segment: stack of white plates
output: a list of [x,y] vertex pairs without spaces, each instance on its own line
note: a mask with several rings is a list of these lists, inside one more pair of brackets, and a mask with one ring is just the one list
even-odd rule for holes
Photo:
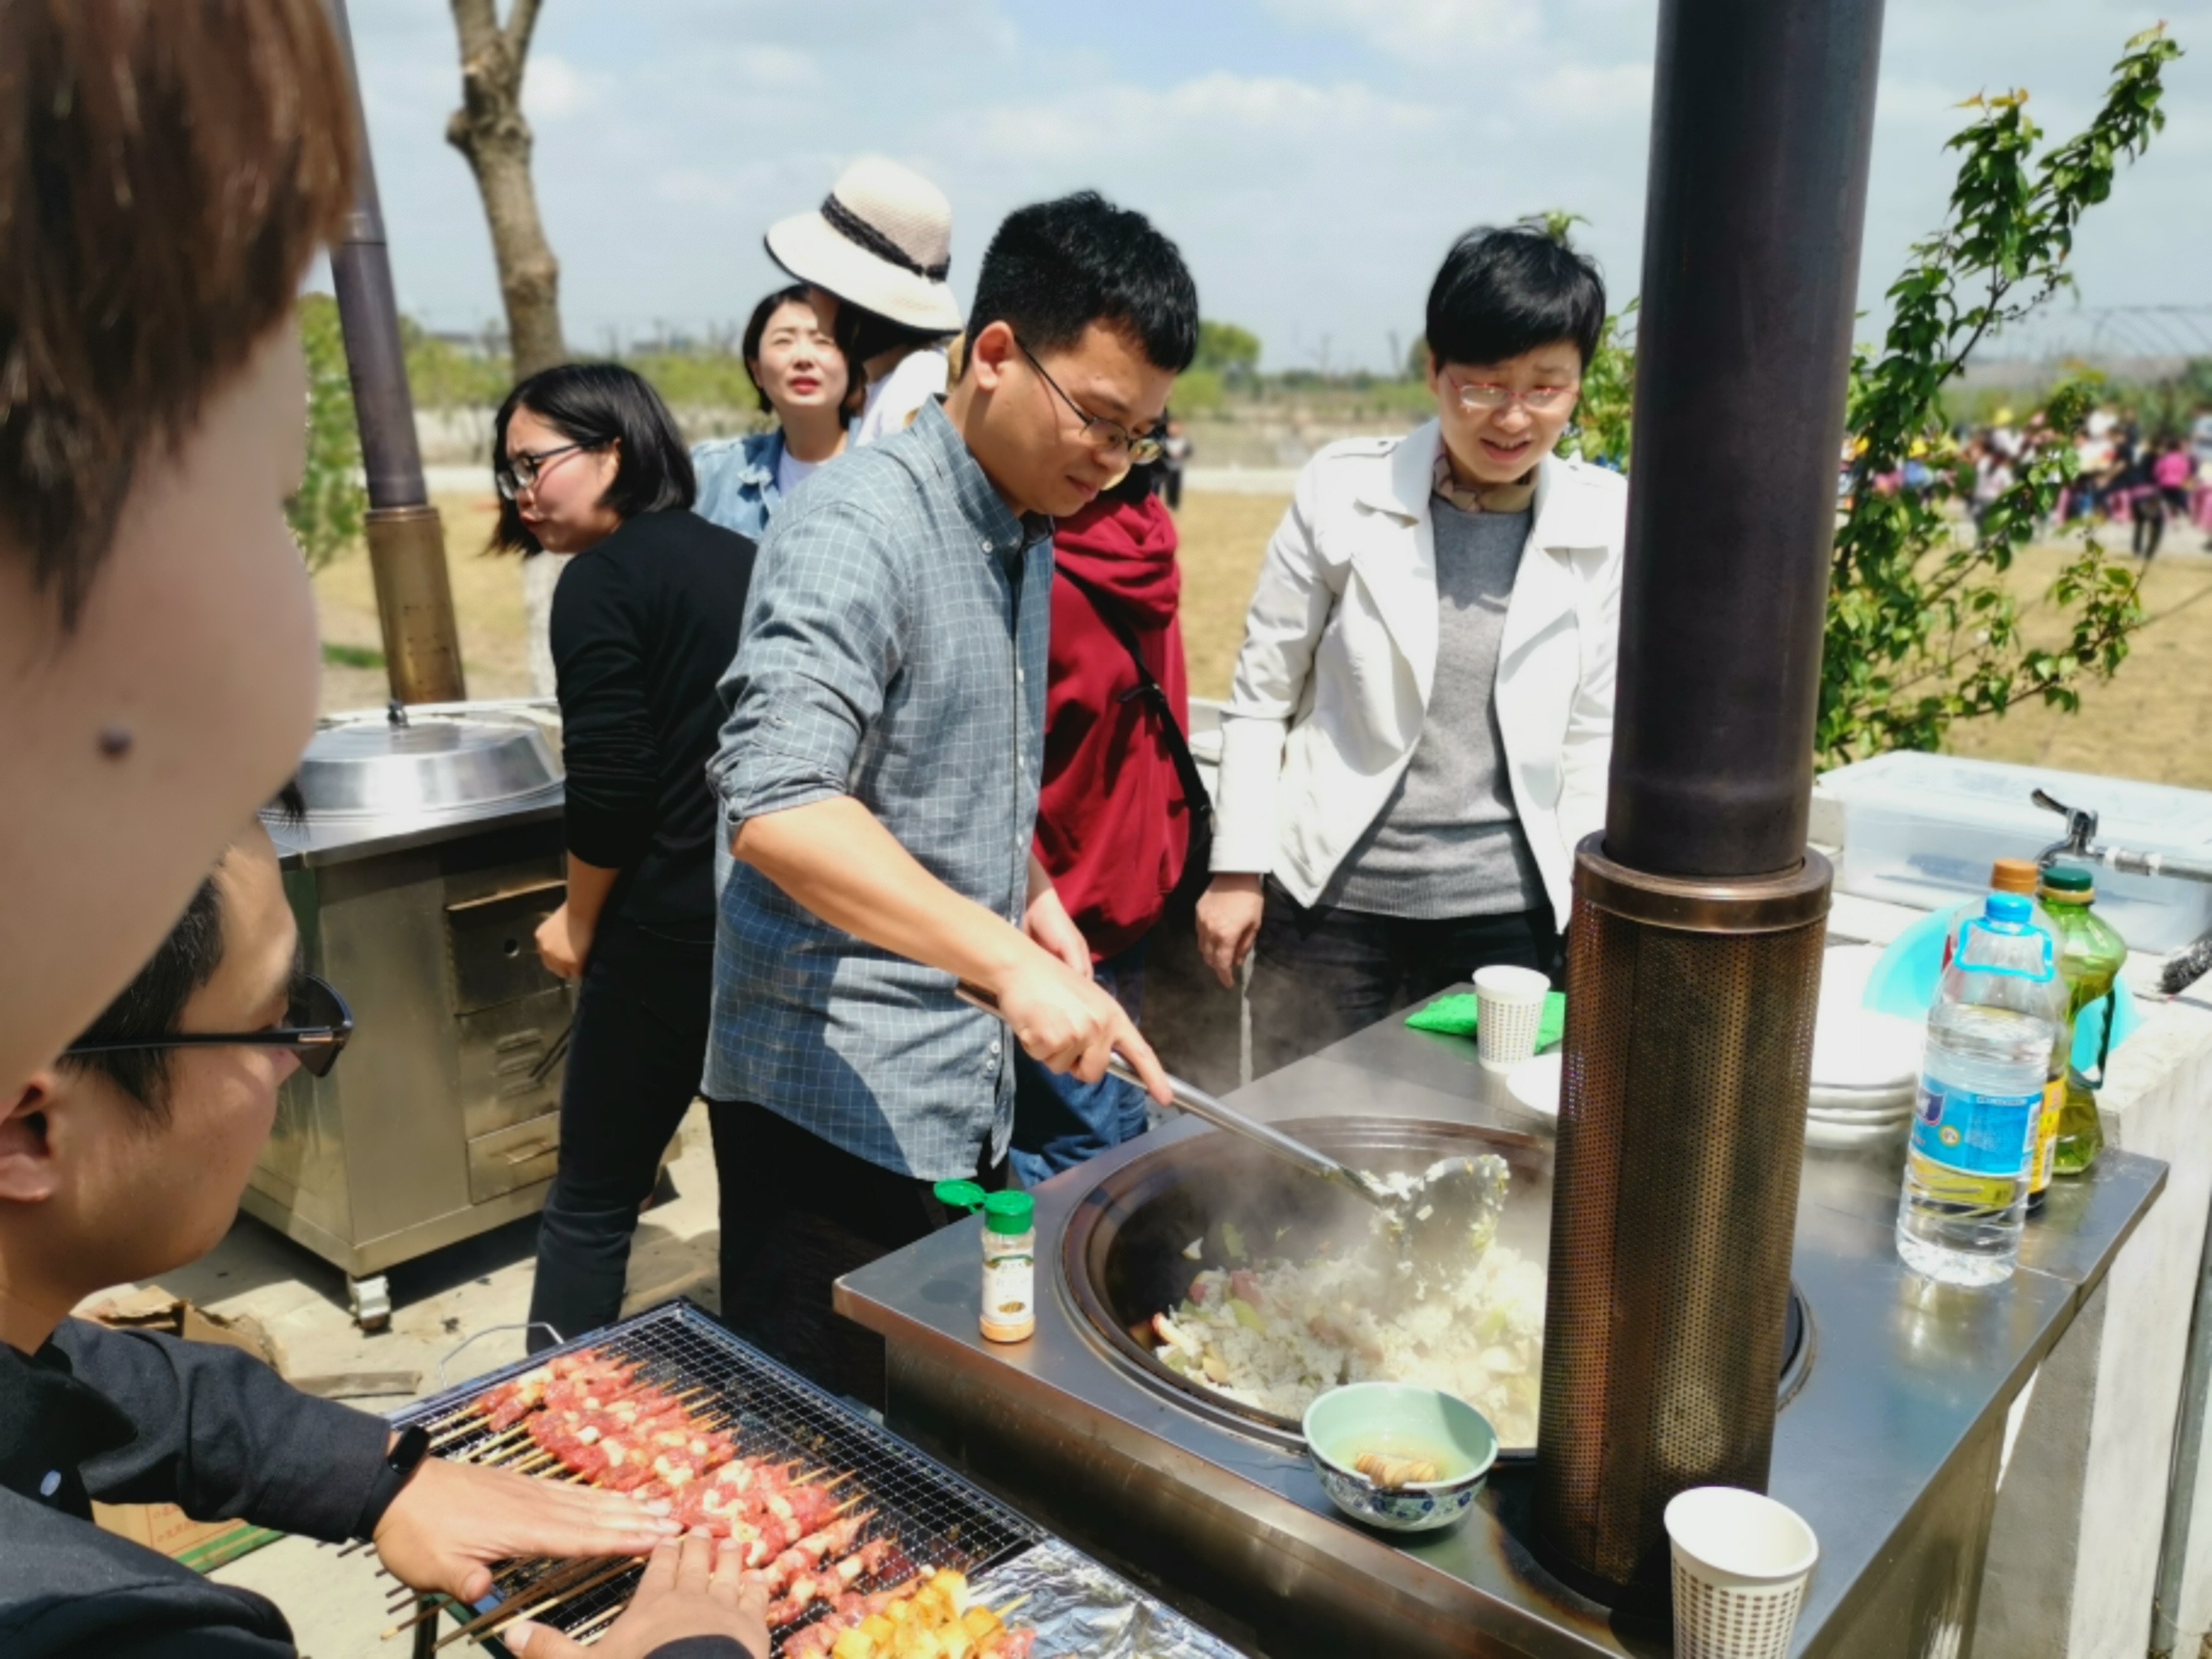
[[[1909,1133],[1922,1054],[1922,1024],[1864,1008],[1864,986],[1882,951],[1874,946],[1845,945],[1831,948],[1826,954],[1808,1102],[1808,1143],[1817,1147],[1856,1148],[1901,1143]],[[1559,1110],[1563,1057],[1557,1052],[1538,1056],[1511,1072],[1507,1085],[1516,1100],[1533,1111],[1554,1117]]]
[[1903,1141],[1909,1131],[1922,1054],[1923,1028],[1918,1022],[1870,1010],[1862,1005],[1867,979],[1881,954],[1877,947],[1850,945],[1832,947],[1826,954],[1808,1103],[1808,1144],[1834,1148],[1871,1146]]

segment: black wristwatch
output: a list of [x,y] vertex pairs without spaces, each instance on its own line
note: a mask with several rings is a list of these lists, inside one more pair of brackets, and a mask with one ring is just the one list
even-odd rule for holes
[[371,1538],[393,1501],[414,1477],[428,1455],[431,1443],[428,1431],[418,1424],[403,1430],[378,1470],[357,1528],[357,1536],[365,1540]]

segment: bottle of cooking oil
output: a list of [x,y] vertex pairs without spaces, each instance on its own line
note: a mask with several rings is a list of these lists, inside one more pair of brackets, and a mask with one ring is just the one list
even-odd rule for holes
[[2038,1124],[2061,1018],[2054,940],[2033,922],[2032,902],[2023,895],[1993,892],[1958,931],[1936,1004],[1929,1017],[1924,1056],[1896,1226],[1899,1251],[1908,1266],[1928,1278],[1966,1285],[1992,1285],[2010,1277],[2016,1261]]
[[[2095,895],[2094,872],[2081,866],[2060,864],[2045,872],[2040,896],[2060,932],[2059,971],[2067,987],[2068,1045],[2070,1053],[2074,1031],[2081,1020],[2110,1021],[2113,1013],[2109,1001],[2128,949],[2118,933],[2092,909]],[[2054,1168],[2058,1175],[2079,1175],[2093,1165],[2103,1146],[2095,1091],[2078,1068],[2069,1068],[2054,1150]]]

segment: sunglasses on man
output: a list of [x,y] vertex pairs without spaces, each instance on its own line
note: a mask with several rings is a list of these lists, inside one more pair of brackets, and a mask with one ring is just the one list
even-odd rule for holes
[[64,1059],[126,1051],[163,1050],[191,1047],[240,1046],[283,1048],[295,1054],[302,1069],[318,1079],[328,1075],[352,1035],[355,1022],[349,1007],[337,989],[316,976],[305,975],[292,994],[283,1023],[253,1032],[236,1033],[173,1032],[157,1037],[121,1037],[79,1042],[64,1050]]

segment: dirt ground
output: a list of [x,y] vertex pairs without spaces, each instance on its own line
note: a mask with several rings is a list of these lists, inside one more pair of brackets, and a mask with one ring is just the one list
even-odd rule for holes
[[[2069,716],[2039,705],[1954,729],[1952,752],[2212,789],[2212,561],[2196,553],[2197,534],[2186,530],[2168,536],[2169,550],[2150,570],[2143,593],[2151,620],[2136,637],[2133,653],[2112,683],[2087,687],[2080,714]],[[1285,497],[1195,492],[1187,495],[1180,520],[1185,579],[1182,615],[1193,696],[1218,699],[1227,696],[1245,614],[1267,544],[1287,504]],[[529,690],[517,562],[480,553],[493,512],[488,495],[441,498],[469,690],[475,696],[510,696]],[[376,651],[380,639],[366,556],[357,550],[338,560],[316,577],[326,647],[323,707],[329,710],[375,706],[387,695],[380,665],[352,665],[345,659]],[[2033,595],[2046,589],[2063,554],[2050,548],[2031,551],[2015,568],[2021,592]]]
[[[2149,620],[2133,639],[2131,653],[2112,681],[2085,688],[2078,715],[2038,705],[2014,708],[2001,719],[1955,726],[1948,747],[1952,753],[2212,790],[2212,560],[2193,552],[2199,538],[2192,530],[2167,535],[2168,548],[2179,542],[2192,551],[2160,555],[2145,578],[2142,596]],[[2024,593],[2046,589],[2063,556],[2059,549],[2033,550],[2016,568]],[[2044,636],[2031,612],[2025,620],[2030,634]]]

